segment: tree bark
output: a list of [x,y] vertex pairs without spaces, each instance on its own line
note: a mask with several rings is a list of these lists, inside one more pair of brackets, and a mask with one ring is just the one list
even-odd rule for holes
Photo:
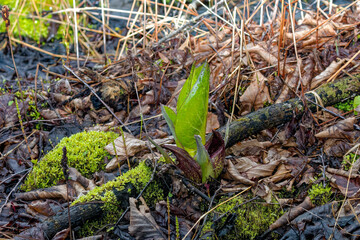
[[[290,121],[294,117],[300,117],[306,109],[302,100],[298,98],[295,98],[279,104],[274,104],[270,106],[251,113],[234,121],[229,124],[228,137],[226,147],[230,147],[242,140],[252,135],[254,135],[265,129],[272,128]],[[324,106],[330,106],[349,98],[353,98],[360,93],[360,74],[353,77],[348,77],[340,79],[335,82],[326,84],[314,91],[319,95]],[[314,102],[316,102],[314,94],[310,93],[305,93],[305,99],[309,99]],[[306,103],[308,108],[312,111],[316,111],[316,105],[308,101]],[[226,125],[218,130],[225,139]]]

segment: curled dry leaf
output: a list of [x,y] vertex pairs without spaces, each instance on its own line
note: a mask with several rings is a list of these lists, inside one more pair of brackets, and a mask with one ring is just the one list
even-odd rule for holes
[[77,171],[77,169],[70,167],[69,167],[68,171],[69,175],[69,179],[70,179],[79,183],[87,190],[91,190],[95,188],[96,186],[93,180],[90,180],[81,175],[81,173]]
[[227,160],[226,177],[239,182],[240,183],[247,185],[254,185],[255,183],[256,182],[252,181],[245,177],[241,175],[235,167],[231,160]]
[[28,201],[30,200],[47,199],[57,199],[59,198],[67,200],[67,199],[72,200],[82,192],[85,190],[80,184],[71,180],[69,180],[69,195],[67,195],[67,191],[66,186],[65,184],[61,185],[54,186],[49,188],[41,189],[36,190],[22,193],[17,193],[16,195],[16,199],[20,199]]
[[232,154],[235,156],[241,156],[239,155],[246,156],[252,156],[259,155],[261,152],[270,147],[273,145],[270,141],[260,142],[256,139],[250,139],[252,140],[244,141],[240,142],[233,146],[229,149],[227,151],[228,154]]
[[315,206],[312,203],[310,198],[308,197],[306,197],[304,201],[296,207],[292,208],[284,214],[277,220],[272,224],[270,225],[269,229],[272,230],[276,229],[287,224],[292,220],[306,211],[311,209]]
[[[265,61],[269,63],[269,65],[278,65],[278,58],[274,56],[274,55],[267,51],[262,47],[258,45],[254,45],[253,43],[249,43],[245,48],[244,50],[249,52],[250,53],[255,53],[261,56]],[[294,69],[288,65],[286,65],[285,68],[285,73],[289,74],[290,73],[294,71]],[[283,72],[284,70],[284,64],[282,60],[280,63],[280,72]]]
[[129,198],[130,208],[130,218],[129,233],[137,239],[142,239],[147,240],[154,239],[165,240],[166,236],[162,232],[155,220],[152,216],[148,207],[144,201],[142,201],[142,205],[139,206],[139,210],[136,206],[136,198]]
[[317,87],[323,83],[333,75],[343,64],[346,60],[347,59],[343,59],[338,62],[334,61],[321,73],[315,77],[312,81],[311,85],[311,89],[313,89]]
[[56,102],[60,103],[65,101],[69,99],[70,97],[71,96],[66,96],[62,94],[58,93],[51,93],[50,95],[53,97]]
[[293,72],[287,75],[285,81],[287,86],[283,88],[281,92],[279,97],[277,98],[276,103],[280,103],[285,101],[289,99],[289,95],[293,92],[289,89],[296,89],[297,84],[298,86],[299,76],[299,70],[297,67]]
[[347,119],[346,119],[339,122],[335,125],[332,126],[321,132],[316,134],[315,137],[320,138],[336,138],[353,140],[355,134],[354,130],[354,126],[353,126],[356,121],[356,117],[352,117]]
[[66,95],[70,95],[72,90],[71,86],[68,80],[66,79],[61,79],[57,81],[56,80],[55,87],[54,91],[57,93],[62,93]]
[[[137,105],[137,106],[133,108],[129,114],[129,117],[130,119],[135,118],[140,116],[140,105]],[[148,105],[143,105],[145,106],[141,106],[141,112],[143,115],[148,114],[149,114],[150,110],[151,107]]]
[[48,200],[44,201],[40,200],[35,200],[37,201],[33,201],[27,205],[32,211],[37,213],[48,217],[51,216],[55,215],[55,213],[50,205],[50,203]]
[[[121,136],[114,140],[114,144],[113,143],[109,143],[105,148],[111,155],[117,155],[117,157],[115,157],[108,163],[106,167],[106,171],[110,171],[118,167],[118,163],[142,151],[147,150],[149,145],[148,146],[147,142],[136,138],[130,134],[125,132],[124,133],[125,145],[123,140],[123,136]],[[154,141],[159,145],[168,144],[173,143],[173,138],[171,137],[167,137],[169,138],[159,139],[155,139]],[[155,146],[151,144],[151,148],[155,148]],[[115,144],[115,150],[114,147]]]
[[242,105],[244,110],[242,113],[243,115],[248,113],[251,112],[252,108],[256,110],[263,107],[265,102],[270,103],[272,103],[271,97],[270,97],[268,88],[266,84],[267,80],[267,78],[263,76],[260,72],[255,72],[257,73],[254,73],[252,81],[243,94],[239,99]]
[[57,119],[58,117],[55,111],[53,110],[47,109],[43,109],[45,110],[41,110],[40,113],[40,114],[44,119],[49,120]]
[[350,144],[345,140],[339,139],[327,139],[324,144],[324,152],[327,156],[342,157],[343,157],[346,152],[351,148]]
[[335,174],[334,173],[331,177],[330,173],[325,175],[330,178],[331,184],[334,187],[338,188],[344,196],[351,198],[354,197],[359,197],[360,195],[360,178],[359,176],[355,177],[351,177],[351,178]]

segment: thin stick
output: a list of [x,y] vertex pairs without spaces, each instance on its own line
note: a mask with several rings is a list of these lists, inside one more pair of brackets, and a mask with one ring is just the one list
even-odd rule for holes
[[102,22],[103,34],[103,38],[104,52],[105,62],[105,66],[108,63],[107,60],[106,43],[106,32],[105,34],[106,30],[105,27],[106,23],[105,23],[104,6],[104,2],[105,1],[101,0],[101,10]]
[[80,67],[79,62],[79,51],[78,40],[78,36],[77,19],[77,15],[76,2],[77,1],[73,0],[73,5],[74,21],[74,29],[75,33],[74,31],[75,44],[76,54],[77,65],[78,69]]
[[[37,47],[24,42],[15,38],[11,37],[11,40],[15,42],[38,51],[49,55],[53,57],[63,58],[67,58],[67,56],[63,55],[55,54],[50,52]],[[69,59],[74,60],[80,60],[85,61],[85,59],[81,58],[71,57],[73,56],[68,56]],[[99,61],[91,60],[94,62],[98,62]]]

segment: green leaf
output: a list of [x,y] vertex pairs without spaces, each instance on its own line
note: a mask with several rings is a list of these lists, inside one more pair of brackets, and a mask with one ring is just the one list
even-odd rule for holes
[[200,136],[199,135],[195,135],[195,138],[197,146],[197,152],[194,158],[199,163],[202,173],[202,182],[205,183],[209,177],[213,177],[214,179],[215,175],[214,170],[208,153],[203,144],[202,145],[202,140]]
[[206,63],[201,66],[196,68],[194,63],[192,66],[192,68],[190,74],[188,78],[184,84],[179,95],[177,103],[177,113],[182,106],[184,102],[189,95],[192,88],[198,79],[199,76],[202,71],[205,64],[207,65]]
[[[180,104],[178,101],[178,106],[177,115],[175,123],[175,133],[178,140],[182,145],[186,151],[188,151],[191,156],[194,156],[196,152],[196,142],[194,136],[199,134],[202,139],[204,145],[205,143],[205,139],[206,125],[208,106],[209,84],[210,73],[208,64],[204,63],[203,65],[193,71],[188,80],[191,84],[195,80],[190,78],[196,76],[197,76],[197,80],[183,101],[179,96]],[[201,72],[197,75],[198,70],[201,69]],[[184,91],[188,91],[185,87]],[[183,103],[181,104],[181,100]]]
[[[356,96],[354,99],[354,101],[353,105],[354,109],[356,109],[360,104],[360,96]],[[354,114],[357,115],[358,114],[355,110],[354,112]]]
[[175,122],[177,117],[175,112],[170,108],[164,105],[161,105],[161,110],[162,114],[165,119],[174,138],[177,145],[177,146],[182,147],[182,146],[181,142],[178,141],[175,130]]

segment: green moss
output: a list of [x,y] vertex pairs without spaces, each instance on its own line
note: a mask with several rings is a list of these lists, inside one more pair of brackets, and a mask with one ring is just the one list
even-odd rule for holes
[[[217,213],[222,214],[228,212],[237,214],[237,217],[235,221],[235,227],[226,237],[222,237],[222,239],[254,239],[264,233],[268,229],[270,225],[278,219],[283,213],[283,212],[279,204],[276,203],[268,204],[265,202],[253,201],[240,206],[234,210],[235,207],[243,203],[247,200],[243,197],[239,197],[234,199],[223,205],[219,206],[216,210]],[[203,233],[211,230],[211,220],[210,223],[206,223]],[[220,227],[225,221],[224,217],[219,225]],[[224,197],[221,201],[227,200]],[[212,215],[211,217],[208,219],[212,219]]]
[[[118,191],[123,191],[126,184],[131,183],[139,193],[150,180],[152,175],[152,169],[146,165],[145,160],[139,164],[139,165],[113,180],[88,192],[87,194],[82,196],[72,203],[72,205],[94,201],[100,201],[104,202],[104,217],[94,221],[90,221],[85,224],[80,232],[81,236],[91,236],[93,233],[104,225],[114,223],[121,215],[124,209],[121,209],[121,203],[115,198],[114,189]],[[142,195],[149,206],[153,206],[157,202],[164,199],[164,192],[155,181],[150,184]]]
[[[14,11],[18,14],[10,14],[9,21],[10,19],[10,29],[14,29],[13,33],[15,36],[19,36],[19,31],[22,36],[29,37],[39,42],[41,37],[47,37],[48,33],[48,23],[46,23],[44,19],[34,18],[30,17],[30,15],[36,16],[36,9],[40,13],[44,11],[48,11],[53,4],[53,0],[34,0],[36,7],[35,9],[32,1],[25,1],[24,8],[20,5],[15,5],[23,2],[24,1],[2,0],[1,5],[7,5],[10,9],[10,11]],[[1,18],[0,23],[0,32],[6,32],[5,24]],[[50,19],[52,15],[49,15],[44,18]],[[17,22],[16,27],[12,26]]]
[[348,153],[350,154],[345,155],[343,159],[342,164],[343,169],[347,171],[351,168],[352,164],[353,164],[357,161],[360,156],[360,155],[352,153]]
[[103,132],[91,131],[89,132],[83,132],[72,135],[72,136],[63,138],[60,142],[54,149],[44,156],[42,160],[37,162],[27,177],[23,186],[22,185],[22,190],[28,191],[33,189],[49,187],[54,185],[64,178],[60,163],[63,155],[62,149],[65,145],[67,149],[68,165],[75,168],[84,176],[89,178],[94,172],[104,169],[105,165],[104,161],[104,157],[109,155],[103,147],[118,137],[118,134],[111,132]]
[[[152,175],[152,169],[146,165],[144,161],[136,167],[123,174],[112,181],[110,181],[105,184],[90,191],[85,195],[81,196],[80,198],[73,202],[73,205],[79,203],[94,201],[101,201],[105,202],[105,205],[111,209],[116,202],[116,198],[112,190],[115,189],[118,191],[122,191],[127,183],[131,183],[135,187],[137,191],[141,191],[150,180]],[[151,205],[164,198],[163,190],[160,188],[156,182],[151,183],[143,194],[144,199],[148,201],[146,202]]]
[[338,109],[343,111],[344,112],[348,112],[353,110],[354,108],[354,100],[352,99],[350,100],[346,100],[348,101],[338,103],[333,106]]
[[308,194],[313,204],[317,205],[318,206],[323,205],[331,201],[332,194],[331,187],[332,186],[327,185],[324,187],[322,183],[318,183],[320,184],[313,184],[311,188],[309,189]]

